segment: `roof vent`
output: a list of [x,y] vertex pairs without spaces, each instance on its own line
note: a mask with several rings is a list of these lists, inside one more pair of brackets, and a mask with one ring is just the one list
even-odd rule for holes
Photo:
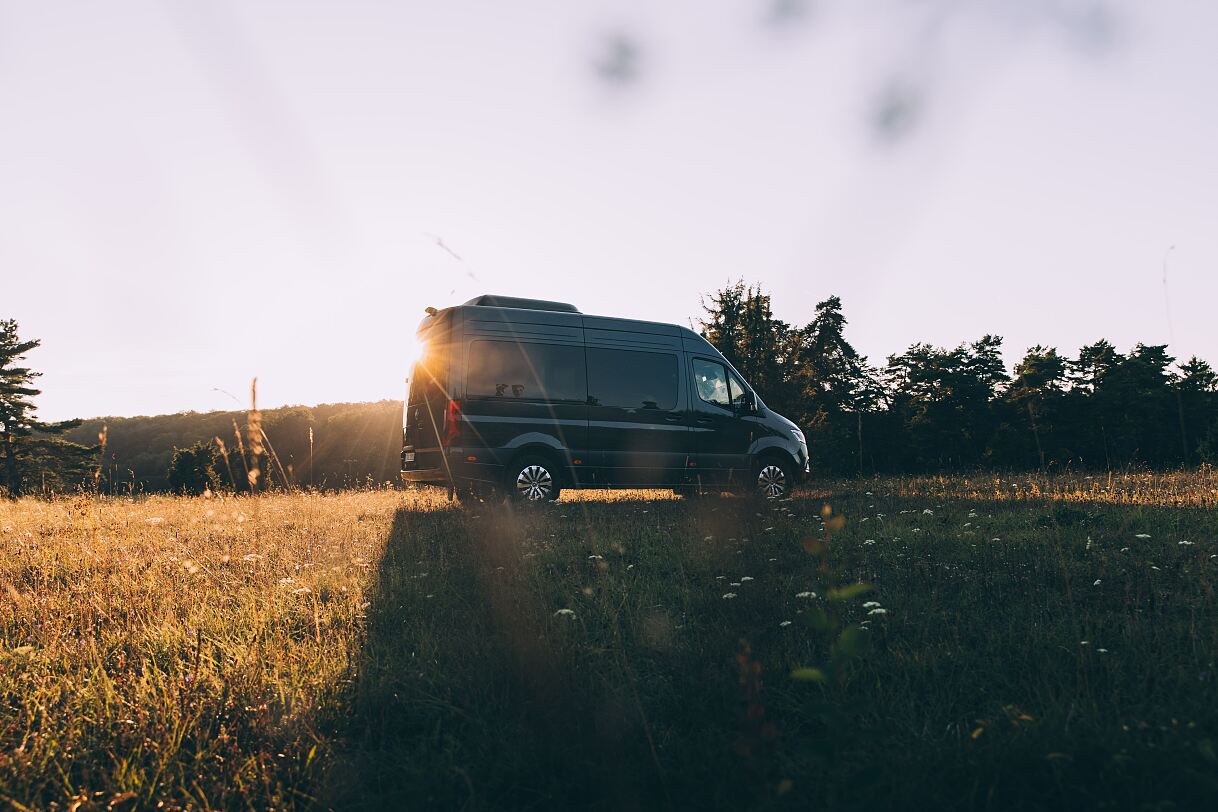
[[574,305],[567,303],[487,294],[475,297],[463,303],[468,306],[503,307],[573,313],[581,313]]

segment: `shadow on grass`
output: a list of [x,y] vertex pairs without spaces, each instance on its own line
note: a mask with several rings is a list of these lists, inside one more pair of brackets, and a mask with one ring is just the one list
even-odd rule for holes
[[[575,616],[555,611],[593,593],[582,585],[597,566],[580,548],[606,549],[622,539],[614,518],[655,508],[671,513],[685,510],[679,503],[617,501],[566,504],[519,512],[500,506],[420,512],[402,509],[396,514],[370,598],[366,637],[352,685],[351,718],[345,722],[348,755],[335,771],[327,803],[338,808],[650,808],[668,806],[667,788],[620,629],[588,629],[582,609]],[[566,525],[578,539],[558,539]]]
[[[457,808],[1031,808],[1176,805],[1195,809],[1215,799],[1213,641],[1213,583],[1202,539],[1214,537],[1213,512],[1154,507],[992,502],[978,497],[883,496],[830,489],[805,492],[789,503],[762,506],[736,499],[678,502],[623,498],[582,499],[519,513],[483,506],[397,513],[378,568],[342,727],[345,749],[323,803],[341,809]],[[848,622],[870,622],[870,649],[835,693],[790,682],[791,668],[825,661],[825,642],[807,623],[807,589],[824,590],[800,540],[815,534],[823,502],[850,519],[834,540],[834,566],[841,581],[869,581],[889,614],[871,616],[862,598],[841,609]],[[754,701],[765,717],[749,720],[737,652],[758,668]]]

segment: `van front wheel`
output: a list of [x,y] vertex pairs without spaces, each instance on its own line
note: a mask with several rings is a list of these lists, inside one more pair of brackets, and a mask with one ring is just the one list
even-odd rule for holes
[[556,500],[560,496],[561,489],[558,472],[551,461],[539,455],[526,455],[509,467],[506,485],[509,497],[518,502],[537,503]]
[[793,474],[790,464],[777,457],[762,458],[757,467],[754,488],[755,495],[762,498],[773,499],[785,498],[790,496],[794,480]]

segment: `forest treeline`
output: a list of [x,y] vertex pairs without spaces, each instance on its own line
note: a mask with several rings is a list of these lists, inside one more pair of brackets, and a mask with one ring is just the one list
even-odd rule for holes
[[741,282],[725,287],[704,300],[703,334],[742,372],[772,408],[796,421],[807,435],[814,470],[841,473],[911,473],[989,469],[1018,470],[1066,468],[1101,470],[1135,466],[1159,469],[1218,462],[1218,378],[1208,363],[1195,357],[1178,364],[1165,345],[1140,344],[1124,352],[1102,338],[1069,356],[1047,346],[1031,347],[1009,373],[1002,359],[1002,338],[990,334],[949,349],[919,343],[875,366],[857,353],[845,336],[846,319],[837,296],[820,302],[808,324],[796,327],[774,318],[769,294]]
[[[848,342],[842,303],[836,296],[820,301],[807,325],[792,325],[774,318],[768,293],[738,281],[704,298],[701,331],[755,387],[767,405],[798,423],[806,433],[814,471],[824,474],[911,473],[990,470],[1168,468],[1218,462],[1218,377],[1208,363],[1195,357],[1179,363],[1164,345],[1140,344],[1123,351],[1102,338],[1068,356],[1051,347],[1033,346],[1009,372],[1002,357],[1002,338],[990,334],[948,349],[919,343],[875,366]],[[0,483],[7,493],[68,491],[82,486],[110,493],[288,486],[339,487],[398,482],[402,401],[288,407],[261,411],[259,431],[253,431],[246,410],[43,423],[33,418],[36,374],[21,362],[38,341],[21,341],[15,321],[0,322]],[[250,459],[262,460],[253,480],[249,474]],[[251,437],[267,447],[250,449]]]
[[[247,465],[250,458],[248,414],[245,410],[132,417],[109,417],[85,420],[64,434],[65,440],[96,445],[104,427],[106,440],[100,474],[100,487],[103,492],[182,490],[196,492],[206,487],[248,487]],[[370,403],[325,404],[311,407],[298,406],[260,410],[261,432],[265,434],[261,466],[262,487],[278,487],[284,484],[330,488],[398,482],[402,439],[402,401],[386,400]]]

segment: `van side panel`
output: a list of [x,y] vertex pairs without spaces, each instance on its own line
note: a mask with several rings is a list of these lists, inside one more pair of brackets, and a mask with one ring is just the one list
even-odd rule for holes
[[547,450],[580,482],[587,449],[587,398],[583,332],[578,315],[506,308],[470,308],[466,318],[456,385],[462,394],[463,433],[458,457],[468,478],[497,482],[502,474],[500,468],[521,452]]
[[688,415],[688,388],[678,327],[596,316],[584,318],[589,380],[588,438],[598,482],[623,485],[676,484],[682,482],[693,451]]

